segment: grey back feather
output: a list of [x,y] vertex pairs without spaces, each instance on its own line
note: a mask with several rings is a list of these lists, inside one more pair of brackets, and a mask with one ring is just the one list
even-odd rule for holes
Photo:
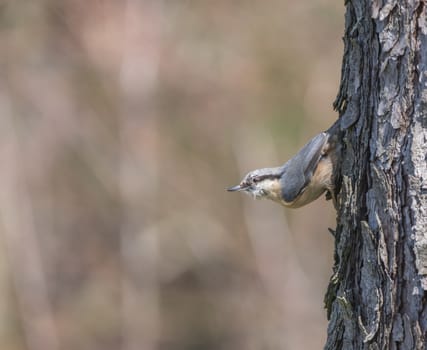
[[324,133],[320,133],[308,142],[296,155],[283,165],[282,170],[283,174],[281,178],[282,197],[287,202],[291,202],[295,200],[309,182],[323,154],[324,147],[328,140],[328,134]]

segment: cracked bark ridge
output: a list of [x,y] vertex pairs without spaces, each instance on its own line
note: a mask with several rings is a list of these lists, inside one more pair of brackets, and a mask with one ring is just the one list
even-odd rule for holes
[[328,337],[325,349],[426,349],[427,327],[427,2],[419,0],[361,0],[346,2],[344,49],[340,90],[334,105],[340,114],[341,159],[339,173],[339,203],[335,236],[335,264],[325,300],[329,320]]

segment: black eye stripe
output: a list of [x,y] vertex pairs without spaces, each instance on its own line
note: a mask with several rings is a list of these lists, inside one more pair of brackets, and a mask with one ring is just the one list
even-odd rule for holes
[[259,182],[266,179],[273,179],[271,180],[279,178],[281,176],[278,176],[269,174],[267,175],[259,175],[252,178],[252,181],[255,182]]

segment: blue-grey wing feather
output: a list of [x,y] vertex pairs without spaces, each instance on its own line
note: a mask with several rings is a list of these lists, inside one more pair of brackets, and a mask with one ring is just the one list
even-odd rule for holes
[[328,140],[328,135],[325,133],[320,133],[308,142],[296,155],[283,165],[283,174],[281,177],[282,197],[287,202],[291,202],[295,200],[309,182],[323,154],[325,146]]

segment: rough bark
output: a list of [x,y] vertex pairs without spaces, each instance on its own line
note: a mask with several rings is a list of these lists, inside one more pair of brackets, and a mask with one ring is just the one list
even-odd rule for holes
[[347,2],[341,87],[334,107],[340,112],[339,122],[341,146],[341,159],[337,182],[339,188],[334,271],[325,300],[329,318],[328,337],[325,349],[425,349],[427,336],[427,163],[427,5],[426,1],[402,0],[360,0]]

